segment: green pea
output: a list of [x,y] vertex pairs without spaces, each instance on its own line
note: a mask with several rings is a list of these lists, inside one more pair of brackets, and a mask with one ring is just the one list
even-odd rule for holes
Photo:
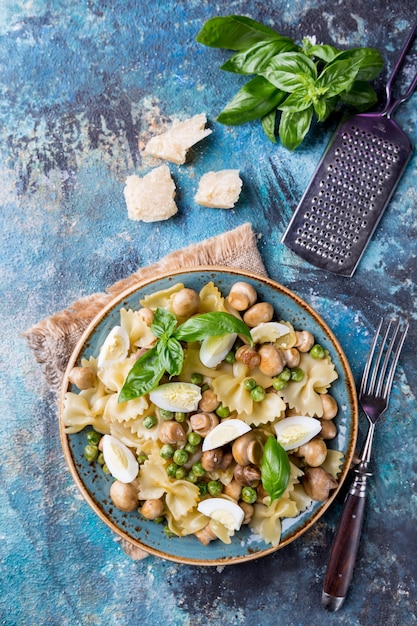
[[208,390],[209,388],[210,390],[210,387],[208,383],[206,383],[201,386],[201,390],[202,394],[203,392]]
[[143,464],[148,458],[148,456],[144,453],[140,453],[137,457],[137,459],[138,463]]
[[249,378],[244,380],[243,385],[246,390],[251,391],[257,386],[256,380],[252,378]]
[[221,418],[225,418],[229,417],[230,413],[230,409],[228,407],[224,407],[221,403],[217,408],[215,412],[216,412],[217,416]]
[[170,530],[168,526],[164,526],[164,533],[167,537],[172,538],[176,536],[174,532]]
[[201,482],[197,482],[196,485],[199,488],[200,496],[204,496],[208,494],[208,488],[207,483]]
[[272,384],[275,390],[280,391],[286,388],[288,384],[288,382],[278,377],[275,377],[272,382]]
[[101,439],[102,435],[96,431],[92,430],[88,432],[86,436],[88,443],[92,444],[93,446],[97,446]]
[[172,478],[176,477],[176,473],[179,468],[179,467],[176,463],[172,462],[166,468],[167,475]]
[[178,421],[176,422],[181,423],[185,421],[186,419],[186,413],[184,412],[176,412],[175,415],[175,421]]
[[302,369],[297,367],[291,370],[291,381],[298,382],[299,382],[303,379],[304,375],[304,373]]
[[192,465],[192,471],[199,477],[203,476],[205,473],[204,467],[203,467],[201,462],[197,462]]
[[146,429],[150,429],[154,427],[157,423],[157,420],[156,416],[150,415],[143,417],[143,425]]
[[256,501],[257,497],[257,493],[255,489],[249,486],[244,486],[242,489],[241,493],[241,497],[242,501],[249,504],[253,504]]
[[232,351],[231,351],[225,356],[224,361],[229,364],[234,364],[236,361],[236,357],[234,352]]
[[223,486],[221,482],[216,480],[212,480],[208,482],[207,487],[208,491],[211,496],[217,496],[222,493],[223,489]]
[[161,447],[160,452],[160,456],[165,459],[170,459],[174,456],[175,448],[170,444],[165,444]]
[[97,457],[97,461],[100,465],[104,465],[105,461],[104,460],[104,456],[102,452],[100,452]]
[[192,431],[189,433],[187,438],[189,443],[194,446],[198,446],[201,443],[202,439],[201,435],[200,434],[193,431]]
[[186,468],[181,466],[180,468],[179,466],[175,473],[175,478],[178,480],[184,479],[185,478],[187,474],[187,470]]
[[256,402],[260,402],[264,400],[266,396],[266,391],[262,386],[258,385],[256,387],[252,389],[251,394],[252,399]]
[[319,344],[314,344],[309,353],[311,357],[318,360],[323,359],[325,355],[325,351],[323,347]]
[[189,443],[187,443],[184,448],[186,452],[187,452],[190,454],[194,454],[197,452],[198,448],[198,446],[193,445]]
[[191,383],[197,385],[201,385],[203,381],[203,377],[200,373],[196,372],[192,374],[190,379]]
[[110,474],[110,471],[107,465],[105,464],[103,464],[102,469],[105,474]]
[[165,516],[163,515],[161,515],[153,519],[153,522],[157,524],[160,524],[164,522],[165,520]]
[[194,484],[198,481],[198,477],[192,470],[187,474],[186,479],[186,480]]
[[284,367],[284,368],[280,374],[279,373],[278,378],[282,380],[287,382],[288,381],[291,379],[291,371],[288,367]]
[[99,451],[98,450],[97,446],[91,445],[92,444],[87,444],[84,449],[84,455],[88,462],[93,462],[97,459]]
[[159,415],[163,421],[166,421],[174,419],[175,414],[173,411],[165,410],[167,409],[158,408],[158,411]]
[[177,465],[181,466],[187,463],[189,456],[187,452],[183,449],[178,449],[174,451],[173,460]]

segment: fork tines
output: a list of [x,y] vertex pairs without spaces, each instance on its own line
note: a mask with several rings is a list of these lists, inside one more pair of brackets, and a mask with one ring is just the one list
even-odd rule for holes
[[[396,367],[404,341],[408,331],[409,323],[382,318],[374,337],[363,375],[360,390],[360,395],[371,395],[387,399],[390,393]],[[372,374],[368,382],[368,379],[372,367]]]

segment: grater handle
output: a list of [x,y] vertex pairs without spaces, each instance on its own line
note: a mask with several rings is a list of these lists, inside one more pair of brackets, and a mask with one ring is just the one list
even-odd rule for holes
[[395,65],[386,85],[386,98],[387,98],[385,107],[381,114],[381,115],[385,115],[390,118],[397,106],[409,98],[413,92],[417,85],[417,72],[405,94],[392,103],[391,104],[392,92],[392,86],[395,79],[402,64],[406,57],[415,37],[417,29],[417,19],[405,43],[398,59]]

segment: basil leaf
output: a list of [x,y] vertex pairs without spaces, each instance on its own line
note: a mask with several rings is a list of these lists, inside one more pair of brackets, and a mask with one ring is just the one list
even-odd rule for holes
[[313,115],[313,106],[311,105],[307,110],[296,112],[284,111],[281,116],[279,127],[279,136],[282,144],[290,150],[293,150],[299,146],[302,142],[310,127]]
[[156,337],[161,338],[166,338],[170,337],[173,333],[177,324],[177,319],[174,314],[162,308],[157,308],[155,312],[151,327],[152,332]]
[[303,49],[303,52],[307,55],[312,58],[317,58],[327,63],[332,61],[340,51],[332,46],[328,45],[311,45]]
[[274,57],[270,62],[262,74],[265,78],[279,89],[287,92],[291,92],[298,88],[311,82],[311,78],[316,79],[317,75],[317,69],[315,65],[305,54],[298,52],[287,52]]
[[287,453],[275,437],[270,436],[265,443],[261,465],[262,485],[270,497],[270,505],[274,501],[281,497],[288,485],[291,471],[290,464]]
[[357,80],[368,81],[375,79],[380,73],[384,66],[384,62],[382,57],[378,50],[371,48],[355,48],[357,49],[346,50],[341,52],[335,57],[334,61],[347,60],[353,63],[359,63],[359,69],[357,75]]
[[259,74],[266,68],[271,58],[280,53],[296,50],[297,47],[292,40],[286,37],[280,37],[274,40],[259,42],[248,48],[235,54],[221,66],[222,70],[243,74]]
[[361,112],[365,111],[376,104],[378,100],[377,94],[376,93],[372,86],[365,82],[361,81],[355,81],[349,90],[341,93],[340,95],[340,99],[347,104],[354,107]]
[[340,61],[336,61],[326,66],[325,68],[316,82],[316,87],[320,89],[326,87],[326,97],[333,97],[350,88],[354,81],[357,75],[359,67],[359,62],[354,62],[350,60],[342,60]]
[[161,367],[162,367],[172,376],[176,376],[180,374],[183,365],[184,355],[182,347],[178,340],[172,337],[165,342],[159,341],[156,345]]
[[321,122],[325,121],[330,114],[335,108],[338,98],[334,97],[329,99],[321,98],[314,101],[314,109],[317,115],[318,121]]
[[157,385],[165,372],[165,368],[161,364],[156,345],[140,357],[134,364],[128,374],[118,397],[118,402],[121,403],[142,396],[147,393]]
[[285,92],[279,90],[261,76],[256,76],[240,89],[234,97],[226,106],[219,115],[217,119],[219,123],[231,125],[239,125],[263,117],[278,106],[286,96]]
[[277,110],[275,109],[269,113],[263,117],[262,116],[261,123],[264,132],[267,137],[271,142],[276,143],[276,139],[275,132],[276,128]]
[[203,26],[197,35],[196,41],[210,47],[214,47],[235,50],[243,50],[260,41],[265,41],[280,38],[280,35],[274,30],[250,18],[243,16],[232,15],[228,16],[210,18]]
[[310,90],[306,87],[303,86],[296,89],[288,96],[280,106],[279,109],[283,111],[290,111],[294,112],[298,111],[302,111],[310,107],[312,103],[312,98],[310,94]]
[[178,327],[174,335],[177,340],[182,341],[200,341],[211,336],[221,336],[233,333],[243,334],[253,343],[249,328],[242,320],[228,313],[216,311],[202,314],[191,317]]

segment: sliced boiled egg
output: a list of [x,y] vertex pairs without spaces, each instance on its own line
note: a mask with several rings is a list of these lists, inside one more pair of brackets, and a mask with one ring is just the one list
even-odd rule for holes
[[102,368],[119,361],[123,360],[127,357],[130,345],[129,335],[125,329],[120,326],[115,326],[109,333],[100,350],[97,363],[98,367]]
[[237,334],[234,333],[221,336],[211,336],[204,339],[201,345],[199,354],[200,360],[206,367],[213,368],[222,362],[232,348],[236,340]]
[[132,451],[124,444],[112,435],[104,435],[102,439],[102,450],[105,463],[113,477],[124,483],[131,483],[136,477],[139,470],[139,465]]
[[200,512],[214,520],[222,524],[231,531],[235,531],[239,530],[244,518],[244,510],[237,504],[224,498],[209,498],[200,502],[197,507]]
[[164,384],[149,392],[150,400],[158,407],[165,410],[171,411],[188,412],[195,411],[202,396],[200,387],[194,384],[185,382],[174,382]]
[[203,452],[220,447],[232,441],[251,430],[251,428],[247,423],[242,420],[232,418],[234,419],[228,419],[221,422],[208,433],[203,442],[202,449]]
[[284,324],[276,322],[264,322],[259,324],[250,330],[251,335],[254,343],[273,343],[279,338],[289,333],[290,329]]
[[294,449],[306,443],[319,433],[321,429],[321,423],[317,419],[306,416],[291,416],[280,421],[274,426],[278,441],[282,446],[286,450]]

